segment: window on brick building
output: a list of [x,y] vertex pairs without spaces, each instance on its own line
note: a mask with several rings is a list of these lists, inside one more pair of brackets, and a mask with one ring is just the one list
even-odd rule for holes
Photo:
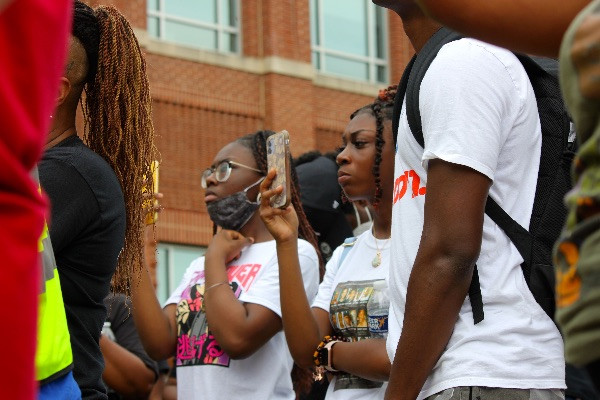
[[157,288],[157,297],[162,306],[168,298],[179,285],[187,268],[194,259],[204,255],[206,248],[198,246],[191,246],[163,243],[157,244],[157,264],[156,268]]
[[240,47],[239,43],[240,31],[239,18],[240,0],[147,0],[147,7],[148,22],[147,27],[150,36],[166,41],[197,48],[228,53],[238,53]]
[[375,83],[384,83],[388,82],[387,53],[387,27],[385,10],[372,4],[371,0],[310,0],[312,62],[316,69],[323,73]]

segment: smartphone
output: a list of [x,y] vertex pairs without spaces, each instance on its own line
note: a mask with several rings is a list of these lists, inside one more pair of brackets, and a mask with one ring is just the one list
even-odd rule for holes
[[[142,193],[146,193],[153,189],[153,193],[157,193],[159,190],[159,164],[156,160],[151,163],[151,169],[153,186],[154,187],[150,188],[145,185],[142,189]],[[150,211],[146,214],[145,221],[146,225],[151,225],[157,222],[158,216],[157,212]],[[144,206],[146,208],[150,208],[156,205],[157,200],[155,199],[145,201]]]
[[275,208],[280,208],[284,209],[288,207],[291,201],[291,191],[290,184],[291,180],[290,176],[291,172],[289,142],[289,134],[285,129],[268,137],[266,142],[268,170],[276,169],[277,173],[271,187],[274,188],[281,186],[284,188],[282,193],[271,198],[271,206]]

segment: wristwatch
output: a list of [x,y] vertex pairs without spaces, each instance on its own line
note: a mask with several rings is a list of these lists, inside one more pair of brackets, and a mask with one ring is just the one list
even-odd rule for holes
[[339,370],[334,369],[332,364],[333,360],[332,361],[333,351],[333,346],[341,341],[337,340],[332,340],[324,345],[322,349],[320,350],[319,355],[319,359],[320,365],[324,367],[327,371],[332,372],[336,372]]

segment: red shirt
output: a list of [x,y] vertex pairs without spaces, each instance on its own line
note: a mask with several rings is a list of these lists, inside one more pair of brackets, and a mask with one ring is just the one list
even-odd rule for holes
[[9,0],[9,4],[0,10],[0,243],[3,261],[0,270],[0,320],[4,326],[0,331],[0,342],[3,347],[3,362],[9,366],[0,376],[0,386],[3,398],[30,400],[36,398],[36,387],[34,375],[34,362],[37,326],[37,308],[40,273],[39,258],[37,249],[46,211],[46,203],[40,195],[29,174],[39,159],[46,139],[58,89],[59,79],[63,72],[72,15],[72,0]]

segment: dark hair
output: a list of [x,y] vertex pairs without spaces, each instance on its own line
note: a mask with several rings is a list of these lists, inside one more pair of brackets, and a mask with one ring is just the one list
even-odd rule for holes
[[[324,273],[324,266],[320,254],[317,238],[305,214],[301,203],[297,176],[293,165],[291,171],[292,182],[290,184],[292,194],[291,199],[291,203],[294,207],[298,216],[299,226],[299,236],[312,244],[319,258],[319,275],[321,280]],[[236,142],[251,150],[256,162],[258,168],[265,176],[268,172],[267,163],[266,138],[276,133],[273,131],[263,130],[240,137]],[[312,370],[300,368],[296,364],[292,371],[292,380],[296,393],[307,393],[310,389],[314,380]],[[291,156],[289,162],[292,163]]]
[[384,121],[391,121],[393,116],[394,100],[397,90],[397,84],[384,89],[380,90],[379,94],[373,103],[364,106],[353,112],[350,117],[351,120],[358,115],[364,113],[368,113],[375,117],[376,121],[376,149],[375,160],[372,172],[375,179],[376,191],[371,204],[375,206],[379,204],[382,194],[380,175],[380,166],[382,159],[381,155],[385,141],[383,137]]
[[125,17],[113,7],[100,6],[94,9],[80,1],[75,0],[72,35],[79,40],[86,52],[88,69],[85,80],[85,100],[82,105],[84,120],[84,140],[88,146],[107,161],[117,176],[123,192],[126,208],[126,228],[124,245],[119,257],[118,266],[114,276],[115,289],[129,294],[130,290],[132,271],[143,268],[144,238],[144,212],[142,192],[145,177],[151,177],[151,162],[159,156],[154,144],[154,131],[151,115],[151,101],[144,57],[133,31]]
[[[293,161],[290,156],[290,163],[292,163],[291,174],[292,181],[290,185],[291,189],[291,203],[294,207],[298,216],[299,224],[299,236],[313,245],[318,254],[318,243],[314,231],[309,223],[303,210],[299,192],[298,180]],[[276,132],[267,130],[264,130],[243,136],[235,141],[251,150],[256,162],[258,169],[265,175],[268,173],[266,143],[266,139]],[[320,275],[322,279],[324,272],[324,268],[321,262],[320,269]]]
[[300,165],[311,162],[318,158],[322,156],[321,152],[317,150],[313,150],[302,154],[296,158],[293,159],[293,163],[294,167],[298,167]]

